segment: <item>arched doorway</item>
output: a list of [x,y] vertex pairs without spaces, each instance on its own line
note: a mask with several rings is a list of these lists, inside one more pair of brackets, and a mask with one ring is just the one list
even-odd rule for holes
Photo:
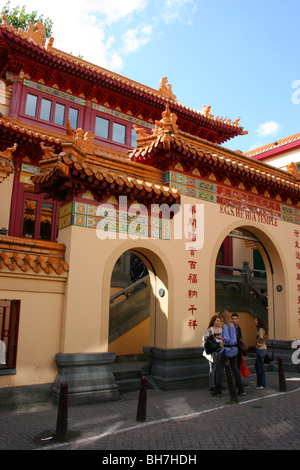
[[[215,267],[215,281],[216,311],[223,309],[240,312],[244,315],[244,323],[245,331],[248,331],[248,345],[254,338],[255,330],[253,324],[253,317],[257,316],[263,319],[268,326],[270,339],[286,339],[287,333],[287,314],[284,264],[280,252],[275,243],[268,234],[256,226],[237,226],[228,231],[218,248]],[[220,249],[224,249],[224,242],[226,238],[231,240],[232,262],[230,266],[218,265]],[[267,306],[266,303],[265,294],[267,294]]]
[[[169,295],[168,262],[161,250],[155,248],[155,251],[143,246],[134,246],[131,242],[124,244],[124,248],[118,248],[110,258],[109,262],[106,267],[103,282],[102,337],[102,343],[107,345],[107,351],[113,352],[117,354],[142,354],[143,346],[160,347],[167,347],[169,332],[172,326],[168,323],[169,301]],[[133,301],[136,294],[137,303],[140,302],[141,312],[136,309],[137,318],[132,318],[132,315],[128,314],[128,324],[133,323],[140,318],[141,320],[131,328],[121,334],[118,338],[114,338],[112,334],[111,307],[111,297],[116,294],[112,288],[111,281],[115,266],[122,256],[126,265],[126,282],[131,282],[130,269],[130,258],[134,258],[139,260],[146,266],[145,275],[140,279],[127,286],[129,291],[133,285],[135,292],[134,296],[129,295]],[[120,318],[126,314],[126,292],[124,292],[125,300],[123,313],[121,309]]]
[[108,351],[113,352],[118,356],[135,356],[140,357],[143,353],[143,346],[149,345],[150,339],[150,283],[148,270],[142,259],[138,256],[136,252],[127,251],[122,254],[117,261],[112,272],[109,323],[109,338]]

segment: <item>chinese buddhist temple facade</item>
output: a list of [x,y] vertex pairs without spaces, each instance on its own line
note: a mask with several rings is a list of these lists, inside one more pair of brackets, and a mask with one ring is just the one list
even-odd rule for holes
[[[141,355],[148,359],[147,372],[161,389],[196,386],[207,373],[207,365],[202,356],[202,337],[213,314],[224,308],[239,312],[246,339],[250,345],[255,343],[253,316],[262,316],[268,324],[271,355],[284,351],[286,362],[290,362],[291,341],[299,336],[300,236],[300,191],[298,171],[294,164],[285,171],[223,146],[228,140],[245,133],[240,121],[213,115],[208,105],[197,111],[180,104],[165,78],[161,78],[158,91],[55,49],[52,40],[45,44],[42,24],[25,32],[15,30],[4,18],[0,28],[0,229],[0,309],[1,333],[0,398],[7,402],[58,396],[60,382],[69,381],[70,402],[118,399],[119,391],[110,367],[117,357]],[[130,275],[137,259],[145,266],[141,277]],[[268,292],[268,308],[261,303],[261,288]]]

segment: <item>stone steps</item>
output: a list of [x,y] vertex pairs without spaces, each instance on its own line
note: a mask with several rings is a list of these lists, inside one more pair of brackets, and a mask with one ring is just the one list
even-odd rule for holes
[[144,361],[121,361],[123,362],[116,363],[111,366],[112,371],[114,375],[117,386],[118,385],[120,393],[124,392],[133,391],[139,390],[142,373],[141,371],[146,362]]
[[[136,391],[140,389],[141,378],[143,374],[142,370],[147,361],[140,360],[135,360],[129,361],[123,360],[123,361],[114,363],[111,367],[115,378],[116,384],[118,385],[120,393],[124,393],[132,391]],[[255,368],[255,353],[250,353],[244,356],[245,363],[249,370],[251,375],[256,373]],[[150,388],[156,387],[149,376],[147,379],[147,387]],[[268,372],[273,370],[272,364],[265,364],[265,371]]]

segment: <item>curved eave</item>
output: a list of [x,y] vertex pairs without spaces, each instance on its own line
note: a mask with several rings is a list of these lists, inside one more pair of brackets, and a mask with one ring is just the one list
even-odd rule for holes
[[4,116],[0,118],[0,132],[1,138],[7,141],[10,141],[19,145],[31,145],[38,146],[40,151],[39,143],[43,141],[53,147],[57,151],[61,151],[61,147],[62,141],[60,138],[54,136],[43,132],[39,132],[33,129],[30,129],[30,126],[21,126],[20,124],[16,124],[11,120]]
[[237,155],[224,156],[209,152],[197,146],[187,142],[183,141],[176,135],[168,136],[168,146],[164,140],[165,136],[161,135],[150,146],[135,149],[131,152],[130,157],[133,161],[154,166],[159,168],[163,165],[166,171],[172,164],[180,162],[187,162],[200,168],[202,164],[212,169],[217,168],[221,171],[229,176],[236,176],[251,181],[285,191],[298,197],[300,196],[300,181],[296,179],[293,175],[289,174],[282,170],[273,168],[263,163],[255,161],[249,158]]
[[[45,66],[54,67],[60,71],[97,84],[117,93],[121,93],[129,98],[136,99],[159,109],[163,110],[168,102],[172,111],[176,112],[179,118],[187,120],[212,131],[219,134],[218,143],[222,143],[236,136],[243,134],[243,128],[237,125],[230,123],[222,122],[216,119],[204,116],[201,112],[189,108],[178,102],[163,96],[160,92],[118,75],[55,49],[47,51],[44,46],[39,45],[30,40],[25,39],[20,37],[18,33],[9,30],[2,24],[0,24],[0,39],[6,35],[6,39],[0,47],[14,56],[18,55],[31,61],[36,61]],[[1,78],[5,79],[5,66],[1,71]],[[9,46],[7,41],[13,41],[13,45]]]
[[152,183],[122,174],[114,174],[102,168],[80,162],[77,158],[71,155],[63,155],[59,161],[48,172],[33,176],[34,192],[41,193],[51,194],[54,199],[63,200],[68,191],[81,191],[83,187],[91,190],[96,197],[100,200],[104,198],[108,193],[118,195],[127,195],[145,203],[150,203],[155,202],[172,204],[180,201],[180,193],[175,189]]

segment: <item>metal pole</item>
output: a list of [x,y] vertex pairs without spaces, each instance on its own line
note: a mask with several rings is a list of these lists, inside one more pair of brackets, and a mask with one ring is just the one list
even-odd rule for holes
[[140,388],[137,413],[136,421],[141,422],[145,422],[146,420],[146,415],[147,395],[147,380],[145,376],[141,377]]
[[233,381],[233,379],[231,371],[230,364],[227,362],[225,365],[227,380],[229,391],[231,401],[238,403],[238,398],[235,385]]
[[60,392],[58,410],[56,429],[55,439],[61,442],[66,440],[68,428],[68,382],[62,382],[60,386]]
[[279,382],[279,388],[280,392],[284,392],[287,390],[284,371],[283,361],[282,357],[279,356],[278,359],[278,364]]

